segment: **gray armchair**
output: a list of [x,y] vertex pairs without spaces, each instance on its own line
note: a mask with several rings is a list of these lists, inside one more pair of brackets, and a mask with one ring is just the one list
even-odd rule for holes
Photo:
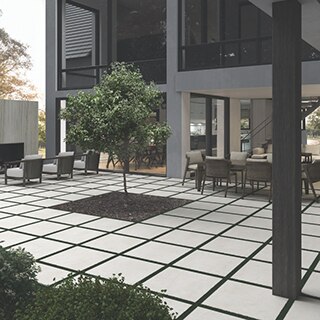
[[[41,155],[26,155],[25,158],[20,161],[20,166],[12,168],[8,168],[8,164],[5,165],[5,184],[8,184],[8,179],[23,180],[23,186],[32,179],[39,179],[40,184],[42,181],[42,174],[43,160]],[[12,165],[19,162],[12,162],[8,163]]]
[[84,170],[84,171],[86,175],[88,171],[95,171],[98,175],[99,170],[100,154],[101,153],[91,150],[82,155],[81,160],[75,160],[74,163],[74,169],[77,170]]
[[63,152],[59,153],[57,157],[53,158],[45,159],[48,160],[52,159],[55,161],[52,163],[43,165],[43,173],[57,175],[57,180],[58,178],[59,180],[62,175],[66,174],[70,175],[71,178],[73,178],[74,155],[74,154],[73,150],[72,152]]

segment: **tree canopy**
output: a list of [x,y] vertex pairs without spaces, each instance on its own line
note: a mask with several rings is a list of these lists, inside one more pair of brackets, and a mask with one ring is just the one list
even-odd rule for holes
[[161,93],[156,87],[154,83],[148,84],[145,83],[139,70],[134,66],[130,64],[120,63],[115,63],[111,65],[109,72],[104,74],[99,85],[94,88],[93,93],[85,93],[80,91],[78,95],[68,97],[66,108],[60,116],[68,121],[67,142],[78,145],[84,150],[93,149],[102,152],[106,152],[117,157],[120,161],[124,170],[124,186],[126,192],[126,181],[125,175],[129,170],[129,162],[136,154],[141,153],[152,140],[166,140],[170,134],[170,129],[165,123],[156,125],[150,123],[149,119],[153,110],[161,105],[162,101]]
[[20,42],[15,40],[2,28],[0,28],[0,99],[12,99],[31,100],[36,98],[35,88],[25,77],[25,71],[31,69],[32,65],[30,56],[27,52],[28,47]]

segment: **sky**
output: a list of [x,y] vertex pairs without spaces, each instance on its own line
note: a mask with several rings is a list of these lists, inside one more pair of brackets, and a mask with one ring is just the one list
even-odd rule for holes
[[29,46],[28,51],[31,57],[33,66],[31,70],[27,73],[27,77],[37,88],[40,97],[39,108],[44,109],[45,85],[45,0],[0,0],[0,8],[2,12],[2,16],[0,18],[0,27],[5,29],[8,34],[13,38]]

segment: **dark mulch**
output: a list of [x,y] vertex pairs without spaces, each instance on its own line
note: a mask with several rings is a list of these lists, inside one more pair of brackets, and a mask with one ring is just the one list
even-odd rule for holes
[[112,192],[105,194],[83,199],[55,206],[51,207],[55,209],[87,214],[97,216],[129,221],[135,222],[139,222],[162,213],[169,211],[189,203],[192,201],[186,200],[137,194],[127,194],[120,192]]

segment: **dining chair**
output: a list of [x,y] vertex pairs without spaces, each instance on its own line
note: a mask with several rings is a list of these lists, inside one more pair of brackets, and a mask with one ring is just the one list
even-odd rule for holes
[[203,164],[204,162],[202,154],[200,150],[195,150],[197,151],[192,151],[186,152],[186,164],[183,179],[182,184],[183,186],[188,172],[192,172],[196,173],[198,168],[198,164]]
[[213,183],[213,190],[215,190],[215,186],[216,182],[217,179],[222,180],[226,180],[225,197],[227,196],[227,192],[229,187],[229,182],[231,182],[231,176],[235,176],[235,183],[236,193],[237,191],[237,176],[236,172],[232,172],[231,169],[231,162],[230,160],[207,156],[205,160],[205,171],[204,173],[201,194],[203,194],[205,185],[207,178],[211,178]]

